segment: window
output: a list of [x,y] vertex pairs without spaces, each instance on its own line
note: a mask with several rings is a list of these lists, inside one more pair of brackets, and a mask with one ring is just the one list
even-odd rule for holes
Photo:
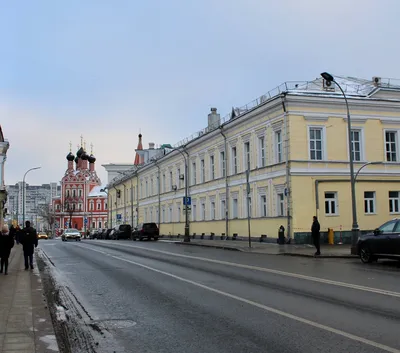
[[389,191],[389,209],[390,213],[399,213],[400,194],[400,192],[396,191]]
[[[248,207],[249,209],[250,218],[252,215],[252,198],[250,196],[246,195],[245,194],[244,201],[244,218],[247,218],[248,216]],[[249,200],[249,206],[247,203]]]
[[145,184],[145,197],[148,197],[149,195],[148,185],[148,181],[146,179]]
[[72,204],[72,210],[75,210],[76,208],[76,204],[74,204],[76,203]]
[[210,204],[210,220],[215,220],[215,203],[213,200]]
[[147,208],[145,208],[144,211],[144,222],[147,222],[148,221],[147,216]]
[[59,212],[60,209],[60,205],[57,205],[56,208]]
[[281,130],[275,132],[275,144],[276,154],[275,152],[276,163],[278,163],[282,162],[283,158],[282,153],[282,134]]
[[153,218],[153,209],[151,206],[150,211],[150,221],[153,222],[154,221]]
[[205,182],[205,165],[204,160],[203,158],[200,162],[200,178],[201,178],[200,182],[203,183]]
[[76,197],[76,191],[77,190],[73,189],[72,194],[73,197]]
[[236,147],[232,147],[231,151],[232,163],[232,174],[237,174],[237,151]]
[[215,169],[214,160],[214,156],[212,156],[214,155],[210,156],[210,179],[213,180],[215,179]]
[[181,188],[181,183],[180,176],[181,172],[179,167],[177,170],[177,179],[176,184],[178,188]]
[[140,185],[140,194],[141,196],[139,197],[143,198],[144,194],[143,196],[144,192],[143,187],[143,183],[141,180]]
[[193,204],[192,207],[192,221],[196,221],[196,213],[197,209],[196,208],[196,204]]
[[82,204],[79,203],[78,206],[78,210],[81,211],[82,211]]
[[337,193],[335,192],[325,192],[325,214],[328,215],[336,215],[338,214],[337,209]]
[[92,221],[92,228],[95,228],[95,221]]
[[162,223],[165,223],[165,209],[163,206],[162,211]]
[[97,203],[97,210],[101,210],[101,203],[99,203],[101,202]]
[[221,177],[225,177],[226,176],[226,172],[225,155],[225,151],[221,151],[220,154],[220,165],[221,173]]
[[98,223],[98,228],[101,229],[102,227],[102,223],[100,220]]
[[267,199],[266,195],[260,195],[260,216],[263,217],[267,217]]
[[385,134],[385,143],[386,161],[391,162],[396,162],[397,160],[397,132],[395,131],[386,131]]
[[172,222],[173,210],[171,205],[169,208],[169,222]]
[[170,171],[170,189],[172,192],[173,188],[173,184],[174,186],[173,181],[173,173],[174,172]]
[[364,210],[366,214],[373,214],[376,212],[375,209],[375,192],[367,191],[365,192],[364,193]]
[[237,217],[238,219],[238,200],[235,196],[233,199],[232,197],[232,218],[236,219]]
[[[379,230],[383,233],[391,233],[395,231],[394,229],[397,222],[397,220],[392,220],[388,222],[379,227]],[[396,228],[398,228],[397,226]],[[397,232],[397,229],[396,230]]]
[[177,222],[180,223],[181,215],[181,208],[179,205],[178,207],[177,210],[178,208],[177,217]]
[[278,216],[285,216],[284,198],[284,194],[282,193],[278,193],[277,196],[277,204]]
[[251,168],[250,151],[250,142],[245,142],[244,145],[244,167],[247,169],[245,170],[250,170]]
[[206,210],[205,203],[202,203],[201,206],[201,220],[204,220],[202,221],[206,220]]
[[90,210],[94,210],[94,203],[92,202],[90,202]]
[[310,159],[313,160],[323,160],[323,129],[318,127],[310,127],[309,130],[309,147]]
[[66,190],[66,197],[70,197],[70,190]]
[[196,185],[197,181],[195,180],[197,179],[196,176],[196,164],[194,161],[192,164],[192,185]]
[[79,197],[82,197],[82,190],[79,190]]
[[258,142],[258,147],[259,151],[258,156],[259,161],[258,162],[258,167],[264,167],[266,166],[265,149],[265,138],[263,137],[259,137]]
[[221,200],[220,215],[220,219],[225,219],[226,211],[226,202],[225,200]]
[[108,206],[107,202],[105,200],[104,202],[104,209],[107,210]]
[[361,130],[352,130],[351,133],[352,148],[353,154],[353,160],[356,161],[360,161],[362,160],[361,147]]
[[162,192],[165,192],[166,190],[166,177],[164,173],[162,176]]
[[154,182],[152,177],[150,180],[150,196],[153,196],[154,190]]

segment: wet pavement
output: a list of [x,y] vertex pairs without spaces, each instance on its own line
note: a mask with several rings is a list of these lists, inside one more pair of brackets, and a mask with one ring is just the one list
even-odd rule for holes
[[66,333],[65,338],[75,341],[69,348],[71,352],[153,352],[208,352],[212,353],[275,352],[400,352],[400,269],[397,262],[387,261],[364,265],[358,259],[300,258],[196,247],[178,246],[174,243],[84,240],[80,242],[42,241],[40,259],[42,274],[47,280],[47,290],[54,294],[53,309],[60,324],[57,331]]

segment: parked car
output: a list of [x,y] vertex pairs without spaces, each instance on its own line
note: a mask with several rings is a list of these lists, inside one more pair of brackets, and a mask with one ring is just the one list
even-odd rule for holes
[[158,227],[156,223],[140,223],[134,230],[132,236],[133,240],[139,239],[141,242],[146,237],[149,241],[152,238],[157,241],[159,238],[159,231]]
[[132,233],[132,229],[131,225],[127,224],[123,224],[114,228],[114,233],[113,231],[112,239],[118,240],[121,239],[131,239]]
[[46,239],[46,240],[48,239],[48,235],[47,234],[43,232],[39,232],[38,235],[38,239]]
[[73,229],[71,228],[65,230],[62,235],[62,240],[64,241],[73,240],[77,241],[81,241],[81,234],[77,229]]
[[102,239],[112,239],[112,234],[114,233],[114,229],[112,228],[108,229],[106,229],[106,231],[102,233]]
[[400,260],[400,219],[394,219],[385,223],[371,233],[366,234],[359,237],[357,245],[357,250],[361,260],[364,263],[368,263],[376,260],[379,258],[396,259]]

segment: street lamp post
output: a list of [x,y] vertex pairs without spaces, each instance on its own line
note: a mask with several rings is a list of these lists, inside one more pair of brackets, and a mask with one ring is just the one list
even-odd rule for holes
[[188,198],[188,166],[187,159],[184,153],[184,152],[177,148],[172,147],[170,144],[164,144],[163,146],[166,148],[171,149],[178,152],[183,156],[185,164],[185,172],[184,176],[185,182],[185,205],[184,203],[185,210],[185,227],[184,229],[185,233],[184,238],[184,242],[190,242],[190,231],[189,227],[188,210],[187,200]]
[[26,171],[23,177],[23,227],[25,224],[25,180],[26,176],[30,171],[39,169],[42,167],[35,167]]
[[334,82],[339,88],[345,100],[346,108],[347,112],[348,132],[348,144],[349,152],[350,174],[351,189],[352,209],[352,229],[351,254],[357,254],[357,242],[359,235],[359,227],[357,219],[357,210],[355,188],[354,162],[353,148],[351,134],[351,119],[348,101],[345,93],[340,85],[334,78],[332,75],[326,72],[321,73],[321,75],[327,82]]
[[365,167],[369,165],[374,165],[381,164],[384,162],[376,161],[371,161],[373,162],[368,162],[364,164],[360,167],[356,173],[354,178],[354,182],[356,182],[358,176],[361,170]]

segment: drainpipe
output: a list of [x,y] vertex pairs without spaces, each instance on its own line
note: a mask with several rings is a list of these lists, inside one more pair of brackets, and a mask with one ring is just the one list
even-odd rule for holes
[[286,204],[287,222],[287,233],[289,240],[291,237],[291,214],[290,203],[291,199],[290,180],[290,175],[289,152],[289,135],[288,137],[289,126],[288,115],[285,103],[286,93],[283,93],[281,96],[283,110],[284,112],[284,123],[286,148],[285,149],[285,158],[286,180],[286,196],[287,200]]
[[157,220],[158,224],[158,228],[160,231],[160,222],[161,214],[160,216],[161,210],[161,203],[160,186],[160,167],[155,159],[155,164],[158,169],[157,183],[158,195],[158,215]]
[[229,228],[229,195],[228,174],[228,168],[227,147],[227,140],[226,136],[223,131],[223,126],[219,126],[219,132],[220,132],[224,139],[224,147],[225,151],[224,156],[225,162],[224,160],[225,166],[225,194],[226,192],[225,201],[225,225],[226,231],[225,229],[226,238],[226,240],[229,234],[228,232]]

